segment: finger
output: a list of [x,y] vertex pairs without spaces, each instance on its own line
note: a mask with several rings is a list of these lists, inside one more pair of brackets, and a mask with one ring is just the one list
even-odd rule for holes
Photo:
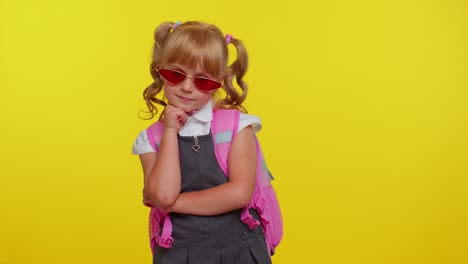
[[184,124],[188,121],[188,115],[184,113],[182,116],[181,123]]
[[181,121],[187,120],[188,119],[188,115],[182,110],[181,109],[177,109],[176,112],[177,118]]

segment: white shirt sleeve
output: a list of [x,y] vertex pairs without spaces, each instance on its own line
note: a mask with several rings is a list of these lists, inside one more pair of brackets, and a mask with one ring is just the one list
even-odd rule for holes
[[247,126],[251,125],[254,131],[254,133],[256,133],[260,131],[262,127],[261,122],[259,117],[252,115],[241,113],[240,112],[240,117],[238,130],[237,133]]
[[132,150],[132,154],[138,155],[150,152],[155,152],[153,148],[150,144],[147,133],[146,129],[142,131],[141,131],[138,136],[133,145]]

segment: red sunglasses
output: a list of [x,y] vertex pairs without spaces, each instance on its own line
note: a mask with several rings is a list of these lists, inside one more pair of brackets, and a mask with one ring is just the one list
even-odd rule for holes
[[165,69],[156,70],[162,78],[168,82],[173,85],[178,85],[187,78],[190,78],[197,89],[202,92],[206,92],[217,89],[223,85],[219,82],[205,77],[191,77],[184,73],[175,70]]

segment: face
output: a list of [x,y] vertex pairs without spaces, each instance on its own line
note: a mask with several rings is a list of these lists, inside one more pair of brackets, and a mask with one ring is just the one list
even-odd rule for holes
[[208,102],[216,90],[204,91],[200,91],[195,85],[199,81],[203,81],[203,79],[196,80],[194,84],[194,78],[200,77],[214,80],[218,80],[213,76],[212,76],[203,70],[203,68],[199,65],[195,68],[188,67],[178,64],[166,64],[159,67],[162,69],[175,70],[188,76],[181,82],[177,84],[174,84],[163,78],[164,84],[164,92],[169,104],[181,109],[187,113],[189,113],[202,107]]

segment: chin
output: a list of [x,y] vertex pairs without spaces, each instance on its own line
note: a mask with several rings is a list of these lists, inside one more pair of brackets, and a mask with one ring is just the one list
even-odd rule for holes
[[196,109],[192,107],[186,107],[184,108],[180,108],[186,113],[190,113],[194,111]]
[[195,109],[197,108],[184,104],[172,104],[176,107],[182,110],[187,113],[191,112]]

